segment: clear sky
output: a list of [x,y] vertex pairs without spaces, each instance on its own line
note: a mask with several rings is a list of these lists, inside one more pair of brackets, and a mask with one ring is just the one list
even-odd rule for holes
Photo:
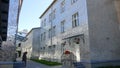
[[23,0],[23,3],[20,14],[19,21],[18,31],[23,31],[21,30],[27,29],[29,32],[32,28],[39,27],[40,27],[40,19],[39,18],[40,16],[46,9],[51,3],[53,0]]

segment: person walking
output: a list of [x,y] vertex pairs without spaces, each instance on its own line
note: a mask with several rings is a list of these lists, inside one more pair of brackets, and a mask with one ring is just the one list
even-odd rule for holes
[[26,67],[27,57],[27,52],[24,52],[22,58],[22,60],[25,64]]

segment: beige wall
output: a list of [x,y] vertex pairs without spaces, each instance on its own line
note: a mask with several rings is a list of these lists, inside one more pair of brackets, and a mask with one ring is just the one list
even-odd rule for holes
[[120,58],[120,34],[117,14],[116,12],[115,5],[113,0],[87,0],[88,17],[89,30],[90,42],[90,46],[91,60],[94,61],[98,61],[113,60],[119,60]]
[[120,0],[115,0],[115,5],[117,12],[119,23],[119,30],[120,28]]

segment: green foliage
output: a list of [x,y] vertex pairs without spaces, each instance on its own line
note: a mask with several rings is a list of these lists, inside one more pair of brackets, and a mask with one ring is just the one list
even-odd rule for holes
[[50,66],[54,66],[61,65],[61,63],[48,61],[44,60],[40,59],[42,60],[34,59],[30,59],[33,61],[43,64]]

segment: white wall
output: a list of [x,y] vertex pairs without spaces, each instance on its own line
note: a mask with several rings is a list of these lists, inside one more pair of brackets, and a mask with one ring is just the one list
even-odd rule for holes
[[[88,34],[89,36],[88,31],[88,23],[87,19],[88,21],[87,15],[86,0],[79,0],[75,3],[73,4],[72,5],[70,0],[65,0],[65,11],[62,13],[61,14],[60,5],[63,0],[57,0],[57,1],[44,15],[41,19],[42,22],[46,17],[47,23],[46,23],[50,28],[49,15],[52,12],[50,11],[56,9],[56,17],[52,22],[54,27],[55,24],[56,28],[56,37],[55,35],[52,39],[52,45],[56,45],[55,52],[56,53],[52,53],[55,51],[52,51],[51,56],[50,54],[51,58],[55,57],[53,58],[61,59],[62,52],[61,51],[61,42],[62,44],[64,40],[62,40],[62,39],[73,36],[77,35],[84,34],[85,43],[84,46],[85,50],[84,48],[84,53],[86,53],[84,58],[87,60],[88,58],[89,60],[89,55],[88,57],[89,51],[89,38]],[[72,15],[75,13],[78,12],[79,14],[79,23],[80,25],[78,27],[74,28],[72,28]],[[65,33],[61,33],[61,21],[62,21],[65,20]],[[48,38],[48,30],[47,33],[47,41],[44,42],[47,44],[47,47],[51,45],[51,39]],[[42,26],[41,26],[41,27],[45,28]],[[48,50],[47,48],[46,51]],[[47,54],[46,56],[48,56]]]
[[21,43],[22,49],[22,53],[26,51],[28,52],[27,57],[30,58],[31,58],[32,49],[33,39],[33,31],[32,31],[26,36],[27,40],[26,41]]
[[39,49],[40,45],[40,28],[35,28],[37,29],[33,29],[33,39],[32,48],[33,52],[32,50],[32,55],[33,57],[38,58],[39,54],[40,47]]

